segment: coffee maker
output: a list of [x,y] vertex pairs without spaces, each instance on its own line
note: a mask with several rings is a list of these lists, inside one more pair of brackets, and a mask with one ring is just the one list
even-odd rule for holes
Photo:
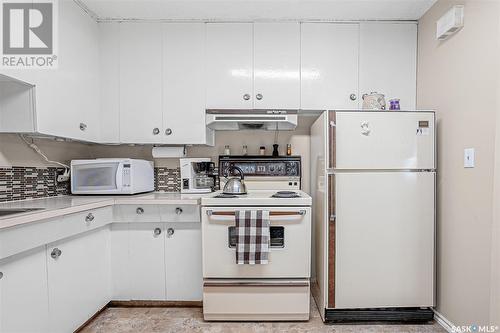
[[208,193],[214,191],[216,175],[214,171],[215,167],[215,163],[209,158],[180,158],[181,174],[181,193]]

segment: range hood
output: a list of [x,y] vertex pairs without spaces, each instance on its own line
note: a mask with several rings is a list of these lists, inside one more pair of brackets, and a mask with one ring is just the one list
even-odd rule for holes
[[294,130],[298,124],[298,110],[272,110],[240,109],[236,110],[228,109],[206,109],[206,123],[207,127],[216,130]]

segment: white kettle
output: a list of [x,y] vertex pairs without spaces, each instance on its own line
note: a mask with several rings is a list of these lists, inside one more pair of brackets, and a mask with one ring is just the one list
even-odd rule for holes
[[385,110],[386,108],[385,94],[380,94],[376,92],[372,92],[369,94],[364,94],[362,97],[363,101],[362,108],[365,110]]

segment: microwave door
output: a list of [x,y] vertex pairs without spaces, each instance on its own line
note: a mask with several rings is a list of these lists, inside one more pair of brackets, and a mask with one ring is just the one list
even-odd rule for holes
[[119,188],[118,185],[121,184],[121,180],[117,183],[117,175],[120,163],[98,163],[100,164],[74,165],[72,172],[72,192],[76,194],[93,194],[98,192],[101,193],[116,193]]

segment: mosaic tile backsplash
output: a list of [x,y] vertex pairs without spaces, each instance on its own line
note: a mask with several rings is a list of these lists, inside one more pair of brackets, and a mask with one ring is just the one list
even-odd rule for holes
[[56,180],[58,170],[63,170],[63,168],[49,167],[45,168],[27,167],[12,167],[10,168],[0,168],[0,202],[8,201],[30,199],[66,195],[70,193],[70,186],[69,182],[58,184]]
[[[45,168],[29,167],[11,167],[9,168],[0,168],[0,202],[31,199],[58,196],[70,194],[70,185],[68,181],[60,184],[56,183],[57,172],[63,170],[63,168],[49,167]],[[155,167],[154,173],[155,179],[155,191],[164,192],[180,192],[181,185],[180,182],[180,168],[171,169],[162,167]]]

